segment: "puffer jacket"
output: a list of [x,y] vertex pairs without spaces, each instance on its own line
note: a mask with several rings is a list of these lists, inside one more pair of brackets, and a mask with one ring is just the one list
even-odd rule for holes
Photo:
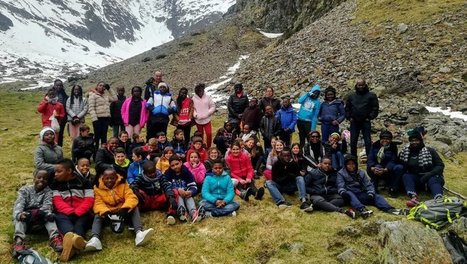
[[52,212],[52,190],[48,186],[39,192],[36,191],[33,185],[27,185],[29,186],[24,186],[19,189],[15,203],[13,209],[13,218],[18,221],[20,220],[19,217],[21,213],[27,210],[34,209],[39,209],[47,214]]
[[190,162],[188,161],[184,163],[184,165],[192,174],[195,180],[196,184],[201,185],[202,185],[205,178],[206,173],[206,169],[203,162],[202,164],[201,160],[197,166],[192,166]]
[[276,113],[276,117],[279,121],[281,125],[281,128],[284,129],[289,128],[290,132],[294,132],[297,121],[298,120],[297,115],[292,106],[290,106],[286,108],[282,107]]
[[358,92],[356,91],[350,94],[345,104],[345,114],[347,119],[350,120],[351,118],[355,121],[359,122],[367,120],[371,120],[375,119],[378,115],[379,111],[379,101],[375,93],[369,91],[368,87],[362,92]]
[[99,178],[99,184],[94,187],[95,201],[93,206],[93,210],[95,214],[103,215],[106,213],[114,213],[123,208],[129,209],[130,211],[135,208],[138,204],[138,199],[126,181],[122,177],[118,175],[114,186],[110,189],[104,185],[103,178]]
[[[171,169],[167,170],[164,176],[171,184],[173,189],[175,190],[180,188],[186,191],[190,191],[192,193],[192,197],[194,197],[198,192],[197,183],[196,185],[195,179],[193,175],[187,167],[183,166],[182,166],[180,174],[177,175],[175,171]],[[203,174],[203,178],[204,180],[204,176]]]
[[230,153],[226,154],[225,161],[229,168],[230,169],[231,177],[238,180],[245,180],[247,179],[252,180],[254,175],[254,170],[252,166],[250,158],[248,154],[241,152],[240,152],[239,156],[235,157]]
[[201,98],[197,95],[196,94],[192,97],[193,103],[193,116],[196,123],[202,125],[209,123],[211,121],[211,117],[214,113],[216,110],[216,106],[214,102],[210,96],[206,94],[204,94]]
[[59,145],[55,144],[51,146],[45,143],[40,143],[37,147],[35,151],[34,158],[35,168],[38,170],[45,170],[49,173],[53,173],[55,169],[55,165],[59,160],[63,158],[63,150]]
[[159,90],[156,90],[146,103],[146,107],[150,113],[150,117],[149,117],[151,121],[164,122],[168,122],[170,114],[176,113],[176,105],[171,96],[171,93],[168,92],[162,95]]
[[71,96],[67,99],[66,104],[67,120],[71,122],[76,115],[82,122],[84,122],[84,118],[88,111],[89,107],[87,98],[83,97],[81,101],[81,103],[78,97],[74,97],[73,104],[72,106],[71,103]]
[[109,89],[108,92],[104,92],[104,94],[102,95],[96,92],[91,92],[89,95],[89,109],[88,111],[91,116],[92,121],[97,121],[99,117],[109,117],[111,116],[110,109],[110,103],[117,100],[117,96],[113,89]]
[[235,195],[234,188],[232,183],[231,178],[228,173],[224,171],[221,175],[207,174],[202,188],[202,198],[210,203],[214,203],[218,200],[223,200],[227,204],[233,201]]
[[229,114],[228,113],[229,120],[232,119],[239,121],[239,114],[243,114],[244,110],[248,107],[249,103],[249,101],[248,96],[242,93],[243,94],[239,97],[235,94],[230,95],[227,106]]
[[68,181],[63,182],[53,181],[50,187],[53,192],[53,205],[55,212],[61,213],[67,215],[76,214],[77,216],[81,216],[87,213],[91,212],[94,202],[94,194],[92,186],[90,182],[76,173],[74,178]]

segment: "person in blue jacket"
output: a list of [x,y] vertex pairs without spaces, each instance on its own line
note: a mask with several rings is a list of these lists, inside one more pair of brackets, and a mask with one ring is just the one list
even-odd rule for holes
[[146,104],[146,107],[150,113],[147,125],[147,133],[146,140],[149,141],[149,139],[155,137],[160,132],[164,132],[164,134],[167,134],[167,129],[169,121],[169,116],[174,113],[176,113],[176,105],[172,98],[167,84],[161,81],[158,86],[158,90],[154,91],[153,95],[149,99]]
[[295,126],[297,122],[297,115],[290,103],[290,97],[287,96],[283,98],[282,102],[282,106],[276,113],[276,118],[279,120],[281,125],[281,129],[279,133],[279,138],[284,142],[286,146],[290,146],[292,133],[295,131]]
[[297,122],[297,126],[299,133],[300,145],[301,149],[304,145],[307,138],[308,132],[316,130],[318,119],[318,115],[320,108],[320,102],[319,98],[320,92],[320,85],[316,83],[309,92],[306,93],[299,97],[298,102],[300,104],[300,108],[297,115],[298,119]]
[[326,142],[332,133],[339,133],[339,124],[345,120],[345,109],[343,101],[336,97],[336,88],[330,86],[324,90],[325,100],[321,103],[319,112],[318,119],[321,123],[321,127],[322,141]]

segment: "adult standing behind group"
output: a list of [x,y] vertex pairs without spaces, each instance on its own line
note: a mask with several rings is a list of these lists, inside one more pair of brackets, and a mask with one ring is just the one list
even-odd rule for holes
[[212,141],[212,129],[211,118],[216,110],[216,106],[213,100],[210,96],[205,93],[205,84],[199,84],[195,86],[195,93],[192,98],[194,111],[193,112],[193,117],[198,131],[202,133],[204,138],[204,132],[206,135],[206,142],[207,148],[210,148]]
[[[58,98],[58,102],[65,106],[67,101],[68,97],[64,89],[63,82],[59,79],[54,80],[54,84],[53,88],[56,92],[56,94]],[[64,133],[67,121],[67,119],[66,118],[62,118],[57,121],[59,121],[60,129],[58,133],[58,136],[57,141],[59,146],[63,146],[63,141]]]
[[131,97],[128,97],[124,102],[121,109],[121,114],[124,125],[130,139],[133,137],[133,134],[140,134],[141,130],[145,125],[148,119],[149,114],[146,108],[146,101],[142,97],[142,88],[138,86],[134,86],[131,90]]
[[346,102],[345,107],[346,118],[350,121],[350,130],[351,136],[350,140],[351,154],[357,157],[357,144],[359,137],[359,133],[362,132],[365,145],[365,150],[367,154],[370,153],[371,145],[371,120],[375,119],[378,115],[379,109],[379,101],[375,93],[369,91],[369,88],[365,80],[361,79],[356,82],[355,91],[350,94]]
[[258,104],[260,109],[263,114],[264,115],[266,111],[266,107],[269,106],[271,106],[273,110],[274,113],[278,111],[281,107],[281,103],[279,99],[274,97],[274,91],[272,87],[268,86],[265,90],[264,97],[260,99],[259,104]]
[[323,102],[321,104],[318,116],[318,119],[321,123],[321,127],[322,141],[327,143],[329,136],[333,133],[339,133],[339,124],[345,120],[345,109],[343,101],[336,97],[336,89],[330,85],[329,87],[325,89],[324,94],[325,97]]
[[320,107],[320,102],[319,97],[321,89],[319,84],[317,84],[312,87],[310,91],[304,94],[298,98],[298,103],[300,104],[300,108],[297,114],[297,128],[299,132],[300,147],[303,148],[307,136],[310,131],[315,131],[316,129],[318,119],[318,115]]
[[163,77],[163,75],[161,71],[155,71],[154,74],[154,76],[149,79],[146,83],[146,85],[144,93],[144,99],[147,101],[154,93],[158,88],[159,83],[164,82],[162,79]]
[[172,98],[168,85],[161,81],[158,85],[158,90],[155,90],[152,96],[148,100],[146,106],[150,113],[147,126],[147,142],[151,138],[156,137],[157,133],[163,132],[167,135],[167,130],[168,124],[170,120],[169,116],[176,112],[176,105]]
[[105,83],[100,81],[95,88],[90,91],[89,98],[89,113],[91,117],[93,123],[94,137],[97,150],[102,143],[107,143],[107,135],[108,129],[110,122],[110,103],[117,100],[117,96],[115,92],[108,86],[108,88],[105,88]]
[[79,136],[79,131],[80,125],[85,123],[85,116],[88,111],[88,102],[87,98],[83,96],[83,91],[81,86],[76,84],[72,87],[71,96],[67,99],[66,103],[66,107],[67,117],[69,124],[69,131],[72,142],[75,138]]
[[242,83],[238,83],[234,85],[234,94],[230,95],[227,106],[228,108],[228,117],[229,121],[233,124],[236,129],[238,129],[240,121],[241,121],[243,114],[245,110],[248,106],[249,105],[249,101],[248,97],[244,92],[244,91]]

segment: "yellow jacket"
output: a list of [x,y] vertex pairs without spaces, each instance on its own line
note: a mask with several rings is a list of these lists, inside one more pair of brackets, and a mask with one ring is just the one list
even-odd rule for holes
[[93,210],[95,214],[102,215],[106,213],[113,213],[117,212],[121,208],[127,208],[131,210],[135,208],[138,204],[138,199],[131,189],[126,181],[119,175],[116,182],[112,189],[107,188],[104,183],[101,176],[99,179],[99,183],[98,186],[94,187],[95,202],[94,200]]
[[156,169],[160,170],[162,173],[166,173],[165,172],[170,166],[169,159],[168,161],[165,157],[161,157],[156,164]]

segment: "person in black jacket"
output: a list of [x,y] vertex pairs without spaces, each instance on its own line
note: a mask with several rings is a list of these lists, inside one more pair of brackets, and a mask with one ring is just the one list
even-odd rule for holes
[[94,138],[92,133],[90,133],[90,128],[87,124],[82,124],[80,127],[80,136],[79,136],[73,140],[72,149],[72,158],[73,162],[75,162],[82,158],[87,158],[89,161],[95,154],[95,149]]
[[161,71],[155,71],[153,77],[149,78],[146,84],[144,92],[144,99],[147,101],[151,96],[152,98],[153,94],[158,88],[159,83],[164,82],[163,79],[163,75]]
[[274,137],[278,136],[281,130],[281,125],[279,119],[276,118],[274,114],[274,110],[272,106],[269,105],[265,107],[265,112],[260,122],[260,131],[263,138],[264,144],[264,148],[270,150],[271,148],[271,139]]
[[315,209],[331,212],[338,212],[343,213],[352,218],[356,218],[356,213],[351,209],[346,210],[342,208],[344,201],[342,197],[338,194],[336,185],[337,175],[337,171],[333,169],[331,157],[326,156],[321,159],[319,168],[313,169],[306,175],[305,180],[306,192],[311,195],[310,199]]
[[113,137],[118,137],[120,132],[125,130],[125,129],[121,113],[121,109],[124,102],[126,98],[125,93],[125,89],[123,86],[119,86],[118,88],[117,86],[117,101],[112,102],[110,105],[110,115],[111,113],[110,126],[112,127],[113,133]]
[[114,151],[118,146],[118,138],[114,137],[110,138],[105,148],[101,148],[97,151],[95,160],[96,164],[95,166],[96,172],[96,179],[106,170],[104,169],[112,168],[115,161],[114,155]]
[[259,103],[259,107],[262,113],[264,114],[267,106],[271,106],[273,110],[273,114],[274,113],[279,110],[281,106],[281,102],[280,99],[274,97],[274,91],[272,87],[268,86],[265,90],[264,97],[260,99]]
[[371,146],[371,120],[375,119],[378,115],[379,107],[379,102],[376,94],[369,91],[369,88],[365,80],[361,79],[357,81],[355,88],[355,92],[351,93],[348,98],[345,105],[345,111],[346,117],[350,122],[350,129],[351,137],[350,142],[351,154],[357,157],[357,143],[360,131],[362,132],[363,137],[365,144],[365,150],[367,154],[370,152]]
[[234,128],[237,129],[241,119],[245,110],[248,106],[249,105],[249,101],[248,96],[244,94],[243,90],[243,86],[241,83],[237,83],[234,87],[235,91],[234,94],[230,95],[227,106],[228,108],[228,117],[230,122],[235,125]]

